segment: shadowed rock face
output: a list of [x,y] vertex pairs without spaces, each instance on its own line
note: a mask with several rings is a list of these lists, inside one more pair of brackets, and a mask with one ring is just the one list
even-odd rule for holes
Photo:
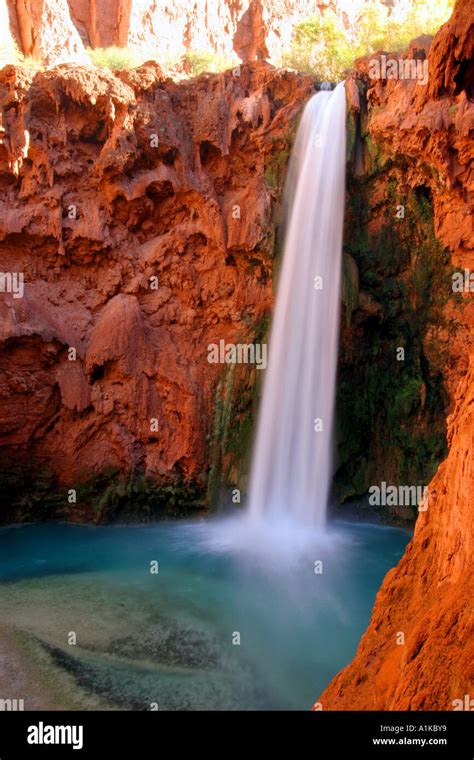
[[[473,342],[474,312],[471,292],[459,307],[446,306],[446,326],[440,330],[440,338],[450,349],[444,373],[451,400],[447,422],[449,454],[430,484],[428,510],[419,514],[413,539],[399,565],[388,573],[379,592],[369,626],[360,643],[355,659],[330,684],[318,699],[324,709],[457,710],[465,695],[474,693],[474,620],[472,600],[474,515],[472,497],[474,482],[474,359]],[[377,180],[381,197],[390,178],[396,176],[399,183],[429,188],[433,201],[437,237],[449,248],[455,269],[474,268],[474,240],[472,220],[472,177],[474,110],[464,62],[471,53],[473,16],[470,2],[460,2],[452,19],[435,37],[428,54],[430,78],[427,88],[405,81],[367,82],[367,131],[385,161]],[[363,80],[367,62],[360,62],[359,71]],[[361,105],[351,86],[355,110]],[[377,225],[376,203],[371,224]],[[397,643],[403,633],[405,644]]]
[[207,362],[209,343],[253,341],[261,318],[271,309],[274,236],[284,165],[300,109],[314,89],[310,77],[278,72],[264,63],[242,67],[239,75],[214,75],[178,85],[163,78],[158,66],[147,66],[115,76],[69,65],[31,78],[21,68],[7,67],[0,73],[0,97],[4,113],[2,145],[0,151],[1,190],[0,271],[24,273],[24,298],[5,291],[0,297],[1,387],[0,470],[27,463],[50,468],[64,485],[112,468],[123,472],[138,469],[163,482],[206,482],[217,385],[225,367]]

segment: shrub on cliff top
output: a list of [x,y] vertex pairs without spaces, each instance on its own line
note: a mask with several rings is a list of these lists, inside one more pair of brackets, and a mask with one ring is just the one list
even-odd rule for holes
[[0,68],[8,64],[19,65],[33,69],[38,70],[43,68],[43,65],[41,61],[32,57],[23,55],[14,41],[0,42]]
[[188,51],[182,58],[180,63],[185,72],[190,76],[197,76],[204,72],[217,73],[231,68],[238,65],[238,59],[231,59],[209,50]]
[[331,10],[312,16],[294,27],[290,50],[282,54],[282,65],[310,73],[320,80],[338,81],[344,78],[345,71],[350,68],[356,58],[371,54],[378,50],[397,52],[405,49],[411,40],[424,34],[434,34],[449,17],[454,5],[454,0],[414,0],[408,11],[402,14],[393,10],[379,0],[371,0],[362,6],[358,17],[353,17],[351,22],[343,24],[341,18]]
[[[165,70],[182,75],[183,71],[189,76],[197,76],[204,72],[216,73],[233,67],[238,64],[238,59],[231,59],[208,50],[188,51],[182,58],[175,60],[165,60],[161,62]],[[146,60],[157,59],[157,51],[153,49],[143,49],[137,50],[132,48],[111,46],[107,48],[88,48],[87,52],[92,64],[98,67],[114,70],[130,69],[139,66]]]
[[314,16],[296,26],[294,30],[291,49],[281,57],[283,65],[302,71],[313,73],[320,80],[336,81],[340,79],[343,71],[349,67],[353,60],[353,53],[342,24],[333,12],[324,15],[324,17]]
[[120,47],[112,46],[107,48],[88,48],[87,52],[93,64],[98,67],[104,68],[108,68],[112,70],[122,70],[136,67],[143,63],[143,58],[137,52],[126,47]]

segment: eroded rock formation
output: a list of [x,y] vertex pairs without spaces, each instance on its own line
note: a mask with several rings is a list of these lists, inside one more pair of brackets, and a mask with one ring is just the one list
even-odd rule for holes
[[[33,491],[41,492],[40,479],[50,472],[58,486],[47,485],[51,493],[105,472],[142,472],[158,483],[195,485],[203,491],[206,485],[214,432],[216,386],[224,368],[208,362],[209,343],[252,341],[261,331],[262,320],[271,306],[276,205],[297,115],[314,88],[310,77],[280,72],[263,63],[243,66],[236,76],[230,72],[179,84],[164,79],[158,66],[152,64],[117,76],[70,65],[32,76],[21,68],[7,67],[0,73],[0,96],[2,105],[0,270],[24,274],[24,297],[2,292],[0,300],[1,379],[0,406],[3,486],[26,484],[30,465]],[[62,506],[72,516],[91,518],[80,505],[67,507],[63,489]],[[251,366],[246,366],[241,383],[250,384]]]
[[67,0],[57,0],[53,3],[49,0],[1,0],[4,9],[1,14],[9,17],[11,32],[20,50],[23,54],[48,64],[54,64],[66,62],[86,63],[88,59],[84,49],[83,43],[77,30],[71,19],[69,6]]
[[[474,485],[474,349],[474,306],[472,292],[466,291],[456,304],[450,297],[445,307],[445,323],[438,328],[438,347],[445,345],[444,377],[449,391],[448,442],[449,452],[429,486],[428,510],[418,515],[414,536],[398,566],[388,573],[379,592],[369,626],[360,643],[355,660],[334,679],[317,701],[326,709],[375,710],[458,709],[465,695],[474,693],[474,619],[472,602],[474,517],[471,493]],[[377,225],[387,197],[389,180],[394,178],[401,197],[405,186],[427,188],[433,204],[437,237],[449,249],[454,269],[474,271],[474,239],[472,218],[474,106],[472,99],[471,63],[474,18],[469,0],[460,1],[452,19],[439,32],[428,51],[429,83],[425,88],[411,80],[371,81],[365,77],[367,61],[358,66],[363,98],[359,99],[356,85],[350,84],[353,108],[363,110],[366,96],[368,105],[365,128],[365,167],[362,173],[377,164],[377,176],[372,188],[371,224]],[[399,201],[396,193],[390,200],[393,209]]]

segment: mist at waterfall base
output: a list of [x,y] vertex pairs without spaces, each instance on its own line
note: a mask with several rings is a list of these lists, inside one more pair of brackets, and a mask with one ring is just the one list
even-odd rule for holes
[[[13,678],[8,696],[24,697],[25,680],[37,687],[33,708],[100,709],[148,709],[157,704],[160,710],[308,709],[334,675],[351,660],[368,621],[376,593],[387,570],[397,564],[409,535],[393,528],[341,523],[325,526],[331,471],[332,434],[337,355],[345,148],[345,100],[343,84],[333,92],[322,92],[307,103],[293,151],[286,191],[286,237],[255,448],[248,506],[235,517],[139,526],[92,527],[42,524],[0,529],[0,648],[13,639],[15,647],[9,651],[10,673],[19,673],[17,686]],[[314,290],[314,277],[323,277],[323,291]],[[323,432],[314,432],[314,418],[323,420]],[[71,630],[78,636],[76,646],[67,645]],[[152,562],[158,562],[158,573],[150,572]]]

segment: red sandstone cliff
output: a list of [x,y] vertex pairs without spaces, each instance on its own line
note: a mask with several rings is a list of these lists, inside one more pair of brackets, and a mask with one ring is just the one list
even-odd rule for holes
[[53,3],[49,0],[0,0],[0,13],[5,22],[9,19],[9,28],[6,23],[0,31],[2,42],[9,29],[19,49],[23,54],[48,64],[66,62],[88,63],[88,58],[84,49],[83,43],[77,30],[71,19],[70,12],[67,0],[57,0]]
[[197,0],[193,3],[186,0],[71,0],[0,0],[0,19],[5,19],[3,34],[8,32],[8,14],[11,31],[21,51],[50,65],[62,62],[82,62],[86,60],[85,47],[100,48],[114,46],[129,46],[147,58],[163,62],[172,59],[176,61],[188,51],[212,52],[230,59],[238,55],[242,61],[265,59],[277,64],[283,49],[289,47],[293,26],[310,16],[330,8],[335,10],[348,30],[354,25],[358,12],[368,0],[352,0],[352,4],[342,3],[337,0]]
[[[398,566],[387,574],[377,597],[370,624],[361,641],[354,661],[334,678],[318,700],[324,709],[404,710],[429,709],[452,710],[466,694],[474,694],[474,619],[472,597],[474,585],[473,563],[474,515],[472,496],[474,485],[474,306],[470,292],[460,308],[449,307],[446,317],[457,325],[455,333],[440,329],[440,340],[449,344],[450,358],[444,372],[451,399],[448,427],[449,454],[429,486],[429,509],[419,514],[413,539]],[[473,149],[474,119],[472,61],[474,34],[474,16],[469,0],[458,3],[453,19],[441,29],[428,51],[429,83],[426,88],[409,81],[369,82],[367,128],[373,142],[387,163],[378,180],[379,197],[373,196],[373,224],[377,224],[377,208],[389,177],[395,177],[399,186],[426,187],[432,193],[437,236],[450,249],[454,267],[474,269],[473,198]],[[349,85],[355,107],[359,107],[357,87]],[[361,62],[359,72],[367,71],[367,63]]]
[[205,483],[209,464],[209,437],[212,433],[215,388],[223,366],[208,363],[207,345],[214,342],[252,340],[261,317],[271,306],[275,201],[279,192],[264,177],[282,150],[287,156],[289,135],[302,105],[314,88],[310,77],[278,72],[264,63],[241,68],[239,77],[229,72],[178,85],[162,78],[159,67],[151,65],[115,76],[78,67],[62,67],[33,77],[20,68],[6,67],[0,74],[1,126],[0,271],[25,273],[24,298],[5,293],[0,297],[0,438],[2,471],[22,462],[53,469],[62,484],[71,484],[112,467],[124,472],[138,468],[158,479]]

